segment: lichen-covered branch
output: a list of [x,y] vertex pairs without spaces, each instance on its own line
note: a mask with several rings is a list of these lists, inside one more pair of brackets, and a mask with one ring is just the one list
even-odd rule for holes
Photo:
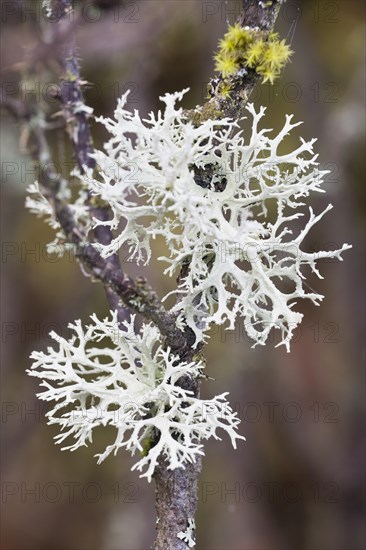
[[[197,126],[207,119],[218,119],[226,117],[237,119],[242,116],[245,106],[254,88],[260,81],[262,77],[255,69],[248,66],[246,66],[226,77],[222,72],[216,77],[211,79],[208,86],[208,94],[210,98],[201,106],[193,110],[187,111],[187,115]],[[261,1],[257,0],[243,0],[243,8],[238,18],[237,23],[238,26],[256,34],[259,40],[266,41],[273,30],[280,8],[284,0]]]
[[[194,545],[188,543],[188,538],[179,536],[190,528],[190,521],[194,522],[198,501],[198,481],[201,469],[201,462],[190,464],[184,471],[180,469],[172,471],[168,469],[166,462],[157,467],[154,477],[156,486],[157,534],[154,550],[186,550]],[[261,78],[253,69],[248,69],[244,74],[230,78],[230,94],[224,96],[219,85],[223,79],[222,75],[210,81],[208,88],[211,98],[203,105],[193,110],[186,110],[186,116],[197,126],[206,120],[227,117],[235,119],[240,118],[250,94]],[[274,26],[281,5],[284,0],[274,0],[270,2],[260,2],[256,0],[243,0],[243,8],[238,20],[239,25],[262,30],[264,36],[268,37]],[[195,392],[199,393],[199,381]]]

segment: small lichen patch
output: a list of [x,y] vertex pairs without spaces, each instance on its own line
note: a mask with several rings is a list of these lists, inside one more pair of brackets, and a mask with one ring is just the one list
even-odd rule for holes
[[188,526],[185,532],[182,531],[178,533],[177,537],[187,543],[190,548],[194,547],[196,543],[195,538],[195,522],[194,518],[189,518],[188,521]]

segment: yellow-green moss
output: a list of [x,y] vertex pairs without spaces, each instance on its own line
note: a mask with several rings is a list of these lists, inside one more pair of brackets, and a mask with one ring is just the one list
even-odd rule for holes
[[231,97],[231,86],[225,81],[221,83],[220,88],[220,92],[221,96],[225,99],[230,99]]
[[[279,76],[281,70],[291,56],[292,52],[284,40],[278,40],[278,33],[271,32],[265,41],[265,32],[257,30],[251,30],[247,28],[243,28],[238,24],[229,27],[226,33],[219,43],[219,50],[215,56],[215,67],[216,71],[220,72],[224,80],[228,80],[241,69],[246,68],[253,69],[263,77],[263,83],[268,81],[273,83],[275,78]],[[230,90],[226,87],[223,92],[228,94]]]
[[224,78],[226,78],[234,74],[238,71],[240,67],[239,62],[234,56],[230,55],[226,55],[218,54],[215,59],[216,59],[216,70],[220,72]]

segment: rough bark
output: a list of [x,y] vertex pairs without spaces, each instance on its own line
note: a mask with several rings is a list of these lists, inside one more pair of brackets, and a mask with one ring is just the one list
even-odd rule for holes
[[155,472],[154,477],[156,485],[156,506],[158,522],[157,523],[157,536],[155,544],[155,549],[176,550],[186,550],[188,546],[185,541],[178,538],[178,534],[187,530],[189,519],[194,519],[196,515],[197,504],[198,484],[199,477],[201,470],[201,459],[197,459],[196,463],[188,464],[184,469],[180,468],[172,472],[168,470],[166,462],[159,465]]

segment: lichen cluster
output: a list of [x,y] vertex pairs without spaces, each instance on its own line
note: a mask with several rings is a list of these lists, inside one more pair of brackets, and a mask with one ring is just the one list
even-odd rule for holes
[[[216,71],[220,72],[224,80],[228,80],[242,69],[254,69],[257,73],[263,77],[263,83],[268,81],[272,84],[279,75],[282,69],[291,56],[292,52],[284,40],[278,40],[278,33],[271,32],[266,40],[263,31],[241,27],[238,23],[230,27],[224,37],[219,41],[219,50],[214,57]],[[224,86],[224,93],[228,93],[228,82]]]
[[[182,360],[167,347],[157,327],[146,323],[137,331],[134,321],[119,323],[116,310],[110,318],[100,320],[92,314],[92,323],[86,326],[77,321],[71,324],[71,338],[67,339],[52,333],[56,346],[44,352],[33,352],[30,374],[41,379],[44,391],[38,395],[42,400],[56,402],[47,414],[50,424],[57,424],[62,431],[55,438],[58,443],[73,440],[65,449],[74,450],[91,442],[94,428],[115,427],[116,437],[98,456],[100,462],[121,448],[141,456],[134,466],[150,481],[159,462],[166,459],[171,470],[185,466],[204,454],[203,443],[211,437],[218,439],[225,430],[234,445],[243,437],[237,434],[239,419],[226,401],[226,392],[204,402],[178,380],[196,380],[203,377],[199,343],[207,341],[212,323],[233,331],[238,319],[254,345],[265,345],[273,328],[280,333],[280,343],[289,351],[292,337],[303,316],[297,305],[305,298],[318,306],[323,297],[306,284],[310,272],[321,278],[318,263],[320,259],[337,258],[351,246],[345,244],[337,250],[308,252],[306,244],[309,231],[330,210],[331,204],[318,214],[303,208],[310,193],[322,192],[323,178],[328,171],[320,170],[313,147],[315,140],[307,141],[300,137],[298,144],[283,152],[283,140],[299,125],[287,114],[282,128],[276,132],[264,126],[265,108],[248,104],[246,108],[252,127],[244,135],[237,121],[227,118],[205,120],[196,126],[178,105],[187,90],[160,97],[166,108],[144,118],[126,108],[128,91],[119,101],[113,118],[99,118],[111,136],[101,151],[95,151],[96,169],[85,167],[85,174],[79,175],[82,191],[110,206],[112,215],[109,220],[91,219],[80,194],[68,207],[86,230],[106,226],[114,233],[111,242],[92,244],[107,259],[127,245],[130,260],[148,263],[152,256],[152,241],[157,238],[164,241],[167,255],[157,258],[168,265],[164,273],[179,278],[179,286],[173,291],[177,300],[169,312],[176,320],[176,327],[184,332],[188,328],[194,333],[197,356],[189,363]],[[62,244],[65,239],[37,185],[33,184],[27,206],[45,218],[57,232],[56,241]],[[194,542],[193,525],[177,534],[191,548]],[[138,279],[139,296],[144,297],[144,280]],[[252,47],[247,57],[256,53]]]
[[[321,258],[338,257],[347,246],[337,250],[312,253],[306,251],[304,240],[310,229],[328,210],[316,215],[311,211],[303,212],[304,198],[315,192],[320,192],[325,171],[320,170],[313,148],[315,140],[307,141],[301,138],[298,145],[283,153],[283,139],[299,125],[288,115],[281,130],[275,134],[267,127],[261,127],[266,119],[264,106],[257,111],[251,103],[246,106],[247,113],[252,122],[252,130],[244,136],[236,122],[230,119],[208,120],[196,127],[177,104],[183,97],[185,91],[161,97],[166,109],[142,119],[137,111],[126,110],[127,93],[119,100],[114,119],[100,119],[111,135],[103,150],[95,153],[99,173],[88,169],[81,179],[91,193],[110,205],[113,215],[107,221],[93,220],[93,224],[109,226],[115,236],[109,244],[95,244],[102,256],[107,258],[127,246],[131,261],[148,263],[152,256],[152,241],[157,238],[164,239],[168,255],[157,258],[169,264],[164,273],[175,277],[184,268],[185,275],[174,292],[179,299],[171,311],[176,315],[183,331],[187,324],[196,335],[195,345],[206,340],[210,322],[233,329],[237,318],[241,318],[246,332],[256,345],[264,345],[272,328],[281,332],[281,342],[288,351],[293,333],[303,316],[294,306],[303,299],[310,299],[317,305],[323,297],[315,292],[309,292],[305,284],[305,273],[308,268],[320,276],[315,263]],[[293,222],[306,215],[302,229]],[[144,203],[136,204],[136,195],[144,198]]]
[[[37,396],[42,400],[55,403],[47,414],[49,424],[60,426],[60,433],[54,437],[57,443],[69,442],[62,449],[75,450],[90,443],[97,427],[108,426],[115,428],[115,438],[98,457],[100,463],[112,453],[116,454],[123,447],[133,455],[140,453],[140,458],[131,469],[141,472],[150,481],[158,463],[167,457],[169,470],[184,466],[204,454],[203,442],[211,437],[219,439],[222,432],[227,432],[235,449],[237,441],[246,439],[236,433],[240,420],[228,404],[225,392],[207,401],[194,396],[192,391],[178,386],[177,381],[182,377],[200,377],[204,365],[199,362],[184,363],[170,353],[170,349],[164,349],[158,329],[150,324],[143,324],[140,333],[136,331],[134,315],[130,323],[126,321],[119,325],[116,310],[110,317],[101,320],[94,314],[89,325],[85,326],[79,321],[69,324],[71,336],[68,340],[52,332],[51,336],[55,342],[55,347],[49,347],[47,353],[34,351],[31,355],[33,362],[29,374],[42,380],[41,386],[45,389]],[[192,547],[194,524],[190,524],[181,537]]]

